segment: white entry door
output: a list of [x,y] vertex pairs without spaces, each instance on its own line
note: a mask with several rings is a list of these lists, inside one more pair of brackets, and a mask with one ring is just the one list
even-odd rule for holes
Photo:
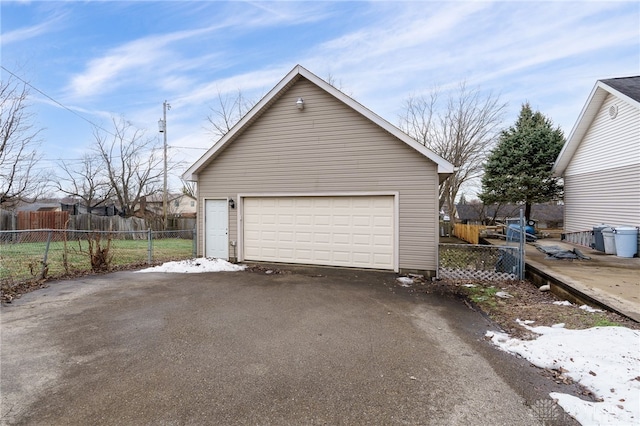
[[228,260],[228,204],[227,200],[205,200],[205,256],[210,257]]

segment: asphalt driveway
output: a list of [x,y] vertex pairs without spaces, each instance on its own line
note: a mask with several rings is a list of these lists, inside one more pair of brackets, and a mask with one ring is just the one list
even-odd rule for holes
[[258,272],[174,274],[122,272],[55,283],[48,288],[33,292],[1,309],[2,336],[0,386],[2,402],[0,418],[3,424],[147,424],[152,425],[253,424],[492,424],[538,424],[528,406],[545,394],[535,391],[535,373],[514,358],[497,352],[481,339],[488,325],[482,316],[465,308],[459,301],[425,295],[396,285],[395,274],[324,268],[289,268],[283,275]]

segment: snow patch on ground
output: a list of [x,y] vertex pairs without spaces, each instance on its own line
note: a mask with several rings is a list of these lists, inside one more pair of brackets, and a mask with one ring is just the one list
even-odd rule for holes
[[530,327],[523,321],[518,323],[540,336],[533,340],[519,340],[499,332],[490,332],[486,334],[496,346],[507,352],[521,356],[540,368],[563,370],[565,375],[589,389],[601,402],[585,401],[571,395],[560,393],[549,394],[567,413],[575,418],[583,425],[601,425],[640,424],[640,332],[623,327],[596,327],[584,330],[572,330],[554,327]]
[[410,287],[413,283],[414,285],[414,281],[412,278],[406,277],[401,277],[397,278],[397,280],[400,284],[401,286],[406,287]]
[[[592,307],[585,304],[578,307],[581,309],[591,313],[599,312],[603,312],[605,311],[599,309],[593,308]],[[566,301],[554,301],[553,303],[554,305],[567,306],[576,306],[571,303],[571,302],[564,300]]]
[[605,312],[602,310],[593,308],[585,304],[586,305],[582,305],[578,308],[584,310],[591,313],[598,312]]
[[161,265],[144,269],[136,272],[144,273],[147,272],[183,273],[194,273],[234,271],[243,271],[247,266],[233,264],[221,259],[202,257],[204,258],[198,258],[179,261],[167,262]]

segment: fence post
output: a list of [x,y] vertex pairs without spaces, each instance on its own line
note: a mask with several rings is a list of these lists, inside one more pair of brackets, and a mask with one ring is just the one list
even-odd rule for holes
[[192,239],[193,243],[192,248],[192,254],[193,258],[196,258],[197,254],[197,229],[194,227],[192,230]]
[[46,244],[45,249],[45,251],[42,263],[42,267],[40,277],[42,279],[44,279],[48,268],[47,267],[48,253],[52,236],[53,231],[49,230]]
[[525,221],[522,207],[520,210],[520,215],[519,219],[520,223],[520,227],[519,250],[519,277],[522,281],[525,276],[525,252],[526,238]]
[[152,264],[153,257],[152,240],[152,231],[150,227],[148,230],[148,264]]

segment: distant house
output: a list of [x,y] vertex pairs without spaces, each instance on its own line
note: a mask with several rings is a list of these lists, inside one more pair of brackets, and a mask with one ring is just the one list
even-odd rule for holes
[[[475,204],[456,204],[456,217],[461,223],[468,224],[481,224],[490,225],[495,221],[505,223],[506,219],[519,217],[519,210],[525,206],[512,204],[502,205],[491,205],[485,206],[480,203]],[[546,229],[555,229],[563,227],[564,206],[555,204],[533,204],[531,212],[531,219],[535,221],[537,228]]]
[[565,192],[564,201],[565,205],[564,226],[566,232],[589,231],[597,224],[627,225],[640,226],[640,76],[616,78],[597,81],[569,137],[553,167],[554,175],[564,177]]
[[120,211],[114,204],[104,205],[95,206],[90,208],[80,202],[62,203],[61,204],[62,211],[68,211],[70,215],[88,214],[88,213],[99,216],[114,216],[119,215]]
[[185,172],[183,179],[198,182],[198,254],[227,259],[367,268],[436,274],[438,259],[438,184],[454,172],[454,166],[365,107],[301,66],[296,66],[225,135]]
[[195,217],[197,212],[197,202],[196,198],[186,194],[180,194],[176,197],[171,199],[171,204],[169,210],[174,216],[185,217]]
[[[173,217],[195,217],[197,210],[197,203],[195,198],[189,195],[180,193],[170,193],[167,197],[167,215]],[[140,207],[136,210],[136,214],[140,215],[143,208],[147,214],[162,216],[164,212],[163,207],[163,193],[157,193],[152,195],[148,196],[140,203]]]
[[49,199],[45,200],[41,200],[36,202],[29,202],[23,201],[17,204],[14,211],[21,212],[31,212],[54,211],[62,211],[60,200],[54,199]]

